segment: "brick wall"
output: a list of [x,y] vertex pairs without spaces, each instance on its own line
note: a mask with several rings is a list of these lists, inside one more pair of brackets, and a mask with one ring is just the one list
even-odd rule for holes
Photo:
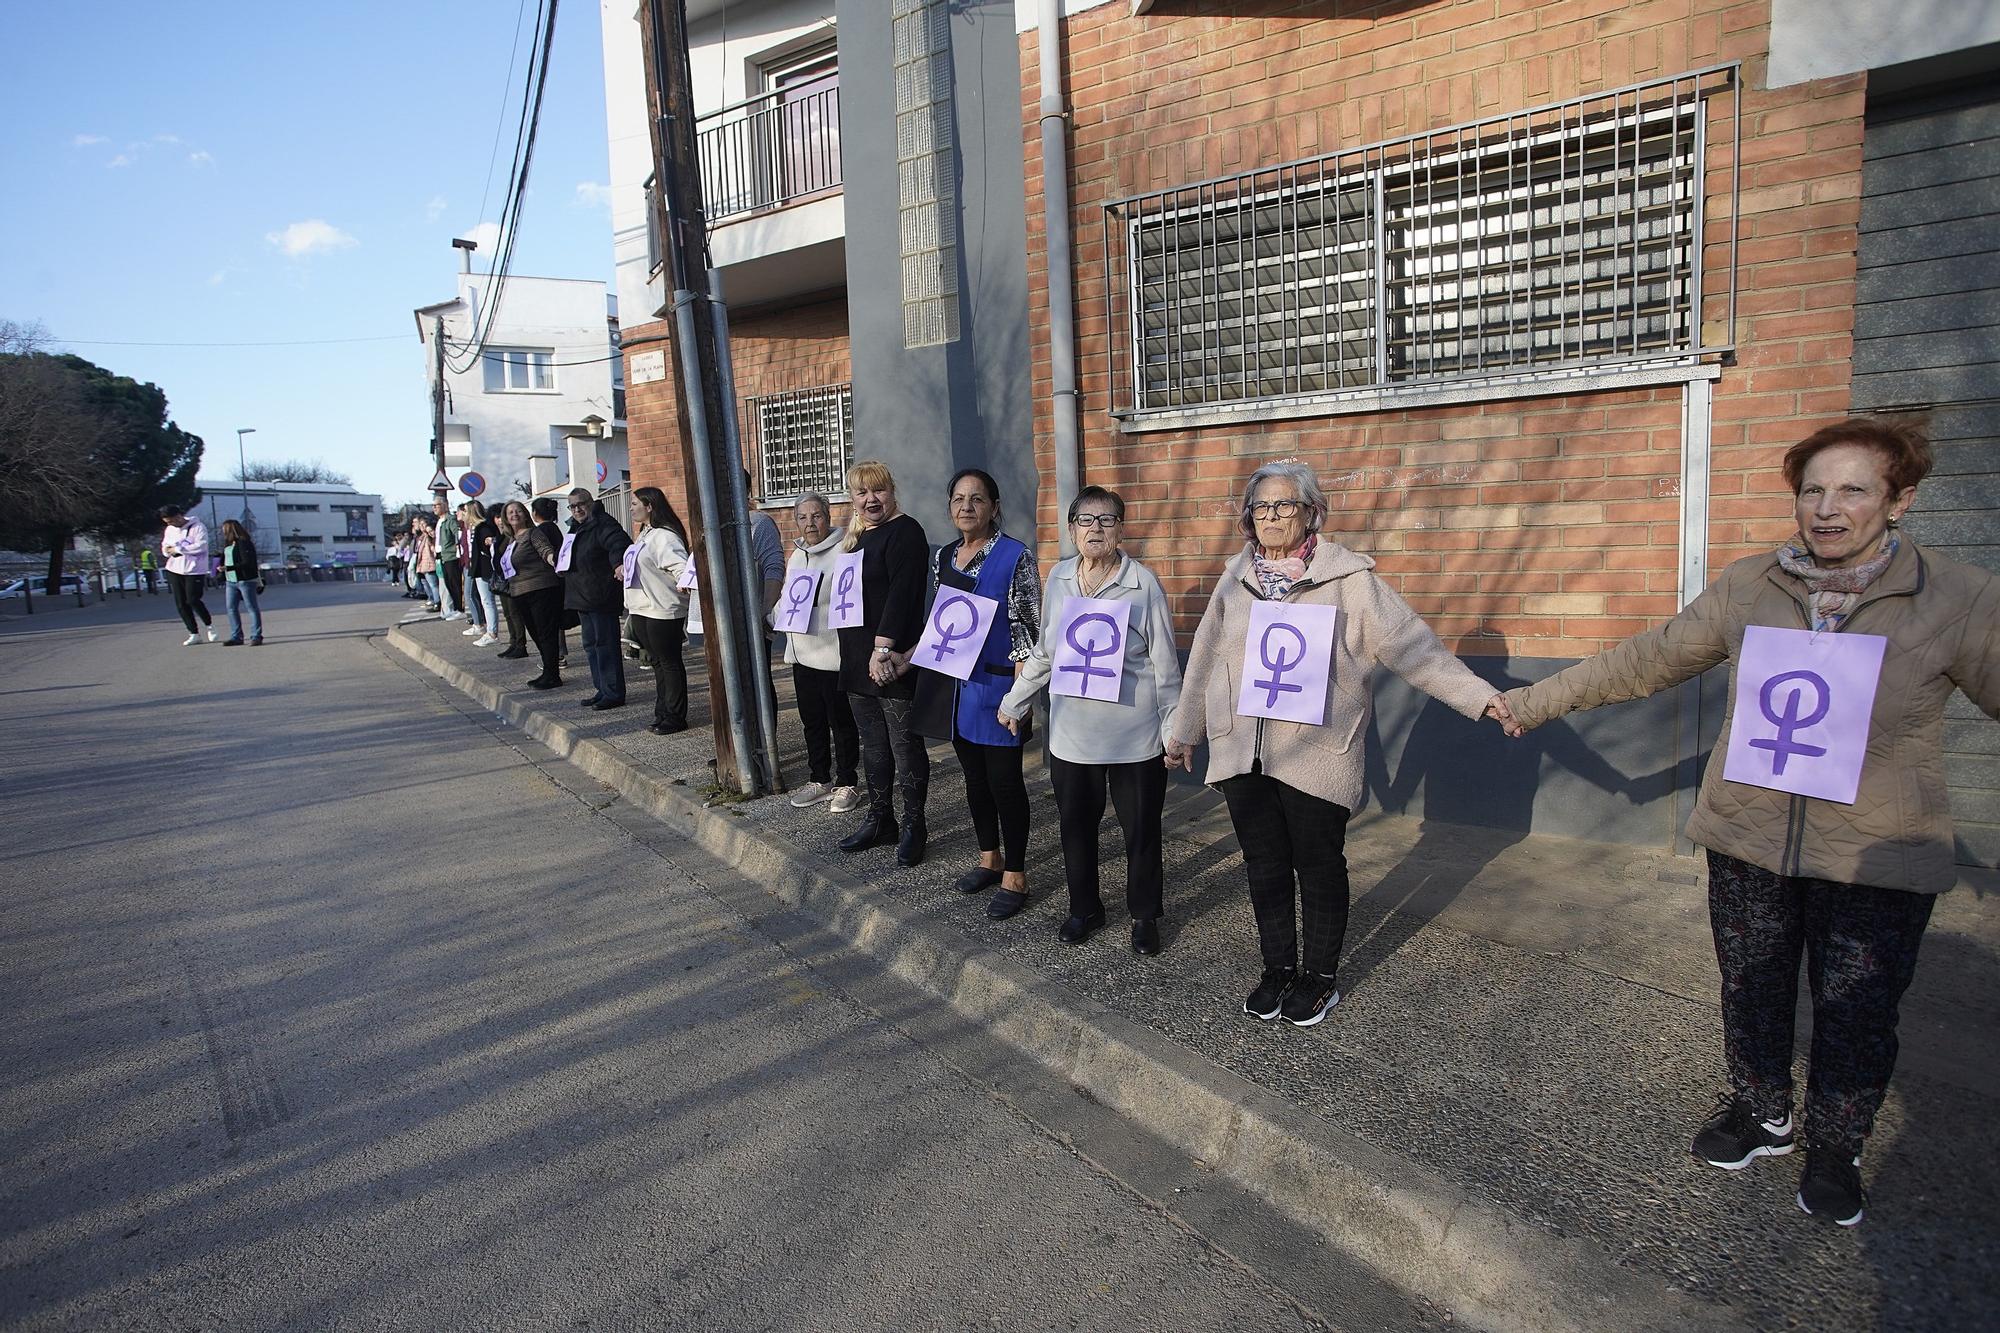
[[[1112,418],[1100,219],[1104,201],[1382,140],[1740,59],[1743,71],[1738,357],[1715,387],[1709,544],[1712,568],[1790,534],[1790,504],[1775,464],[1787,445],[1847,410],[1864,102],[1861,76],[1764,91],[1768,3],[1698,0],[1445,0],[1431,5],[1263,4],[1252,18],[1180,14],[1165,0],[1139,17],[1106,4],[1065,22],[1065,80],[1071,104],[1083,482],[1111,485],[1136,504],[1129,548],[1162,576],[1182,631],[1192,633],[1221,560],[1233,547],[1234,490],[1260,460],[1297,455],[1327,480],[1340,539],[1379,558],[1387,576],[1460,652],[1568,656],[1588,653],[1672,613],[1676,604],[1680,390],[1648,389],[1124,436]],[[1038,465],[1052,479],[1044,232],[1040,208],[1028,208]],[[1024,156],[1030,200],[1041,197],[1035,36],[1022,37]],[[1711,136],[1709,218],[1726,220],[1730,142]],[[1046,534],[1059,523],[1052,480],[1041,488],[1040,525]],[[1712,227],[1708,272],[1726,263]]]
[[[840,383],[851,379],[846,299],[842,297],[782,310],[731,318],[731,352],[739,412],[744,398]],[[634,486],[658,485],[685,518],[693,510],[683,465],[677,405],[678,361],[672,341],[632,344],[671,333],[671,323],[663,321],[623,330],[627,343],[627,432]],[[667,379],[636,385],[631,380],[629,357],[637,352],[665,350]],[[844,521],[845,505],[835,505],[835,524]],[[744,461],[756,476],[758,460],[751,454]],[[787,527],[786,514],[774,512],[782,531]]]

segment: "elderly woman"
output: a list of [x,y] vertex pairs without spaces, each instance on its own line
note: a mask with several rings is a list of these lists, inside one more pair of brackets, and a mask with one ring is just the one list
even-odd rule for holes
[[[1099,878],[1099,829],[1109,791],[1126,847],[1126,903],[1132,920],[1131,948],[1143,957],[1159,953],[1163,892],[1161,825],[1167,775],[1162,759],[1167,727],[1182,687],[1169,606],[1156,576],[1120,550],[1126,505],[1116,492],[1091,485],[1077,493],[1068,514],[1078,554],[1055,564],[1043,595],[1044,630],[996,715],[1011,732],[1019,729],[1035,696],[1050,685],[1065,632],[1075,653],[1086,653],[1080,670],[1110,673],[1095,660],[1117,654],[1115,685],[1085,673],[1080,679],[1084,694],[1050,693],[1047,760],[1058,808],[1070,913],[1058,934],[1063,943],[1081,944],[1106,923]],[[1128,606],[1123,613],[1090,609],[1072,621],[1064,606],[1077,598]],[[1115,624],[1091,623],[1091,618],[1120,617]]]
[[[1708,849],[1710,914],[1721,978],[1721,1013],[1730,1089],[1692,1143],[1694,1155],[1730,1171],[1794,1150],[1792,1065],[1797,976],[1803,951],[1813,1006],[1810,1072],[1803,1113],[1806,1160],[1796,1201],[1805,1212],[1851,1227],[1865,1210],[1858,1159],[1894,1068],[1899,999],[1910,983],[1934,899],[1956,881],[1941,749],[1943,707],[1956,686],[1990,716],[2000,717],[2000,579],[1923,549],[1896,530],[1932,460],[1926,441],[1910,428],[1853,419],[1813,433],[1786,453],[1782,472],[1794,493],[1798,535],[1779,551],[1739,560],[1673,620],[1505,698],[1514,733],[1577,710],[1646,696],[1728,661],[1732,696],[1686,835]],[[1841,677],[1840,698],[1827,685],[1838,655],[1861,658],[1867,669]],[[1853,710],[1847,728],[1825,715],[1839,703]],[[1731,740],[1739,729],[1756,734],[1739,748]],[[1873,687],[1865,715],[1855,700]]]
[[[1345,826],[1363,791],[1364,747],[1375,668],[1384,667],[1468,718],[1477,719],[1496,706],[1499,695],[1448,651],[1411,608],[1373,571],[1373,560],[1319,535],[1328,506],[1309,467],[1283,461],[1257,468],[1245,489],[1239,525],[1250,543],[1228,562],[1197,631],[1181,700],[1170,730],[1166,766],[1191,768],[1191,748],[1206,738],[1210,748],[1206,781],[1223,792],[1245,864],[1265,967],[1243,1008],[1264,1021],[1279,1016],[1301,1027],[1316,1025],[1339,1000],[1336,971],[1347,923],[1349,888],[1344,848]],[[1271,628],[1252,646],[1253,611],[1260,600],[1335,610],[1330,649],[1293,630],[1264,658]],[[1240,712],[1263,688],[1267,702],[1296,695],[1297,721]],[[1317,650],[1327,666],[1323,696],[1307,698],[1285,673],[1309,674]],[[1242,691],[1242,679],[1266,671],[1265,685]],[[1295,912],[1305,927],[1303,967],[1296,938]]]
[[809,492],[796,500],[792,514],[797,536],[786,566],[783,586],[789,588],[795,575],[818,574],[817,593],[804,631],[786,630],[785,661],[792,665],[796,704],[807,748],[809,781],[792,794],[791,805],[802,809],[826,801],[832,814],[848,813],[860,805],[857,770],[859,742],[852,711],[839,679],[840,651],[838,633],[827,626],[826,617],[835,564],[846,531],[830,527],[830,504],[824,495]]
[[559,536],[551,538],[552,528],[536,524],[528,507],[517,500],[507,502],[501,516],[509,538],[498,565],[541,660],[541,673],[527,683],[534,689],[551,689],[560,685],[559,654],[562,637],[563,592],[562,577],[553,568],[559,556]]
[[1001,531],[1002,513],[998,482],[982,469],[960,469],[948,485],[949,515],[960,537],[934,553],[929,583],[933,600],[949,589],[974,593],[1000,605],[965,681],[934,672],[920,679],[915,725],[921,734],[951,742],[960,765],[979,853],[978,863],[959,877],[954,887],[967,895],[1000,886],[985,909],[989,918],[1002,921],[1018,913],[1028,900],[1025,863],[1031,808],[1024,780],[1021,728],[1000,725],[995,715],[1041,632],[1041,590],[1034,561],[1024,544]]
[[[839,549],[844,553],[861,552],[861,624],[839,629],[841,687],[848,696],[860,738],[870,811],[862,825],[838,844],[843,851],[852,852],[894,843],[899,865],[919,865],[928,844],[925,811],[930,761],[922,739],[910,727],[915,688],[908,656],[922,631],[929,545],[921,524],[899,508],[893,475],[885,464],[871,460],[853,464],[847,476],[853,516]],[[903,795],[903,820],[899,831],[892,797],[898,787]]]

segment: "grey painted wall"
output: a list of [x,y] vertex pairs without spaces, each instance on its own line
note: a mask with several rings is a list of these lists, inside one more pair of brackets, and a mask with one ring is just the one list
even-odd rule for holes
[[1012,0],[949,0],[959,169],[961,339],[944,347],[904,350],[891,6],[884,0],[839,0],[836,8],[840,47],[847,270],[853,367],[856,458],[879,457],[894,469],[902,506],[922,522],[935,543],[949,534],[944,490],[951,474],[963,466],[984,467],[1000,483],[1009,532],[1032,545],[1037,478],[1033,459],[1019,61]]

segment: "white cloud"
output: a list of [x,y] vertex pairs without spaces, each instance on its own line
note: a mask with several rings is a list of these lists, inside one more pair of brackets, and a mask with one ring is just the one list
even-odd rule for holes
[[85,133],[77,133],[72,140],[72,146],[78,148],[88,147],[108,142],[108,137],[100,135]]
[[226,268],[215,271],[208,279],[208,284],[212,286],[218,286],[223,284],[227,279],[230,271]]
[[448,206],[448,202],[443,194],[433,195],[425,208],[425,218],[427,223],[435,223],[442,215]]
[[136,157],[128,153],[120,153],[106,163],[107,168],[123,168],[132,166],[136,161]]
[[574,203],[579,206],[603,208],[608,211],[612,200],[612,191],[608,185],[590,181],[586,181],[576,184]]
[[497,223],[483,222],[468,231],[460,233],[461,238],[474,241],[478,247],[478,253],[491,256],[496,249],[500,238],[500,228]]
[[215,160],[212,154],[205,150],[197,150],[188,154],[188,161],[192,166],[199,167],[212,166]]
[[267,233],[267,241],[287,256],[294,259],[353,247],[358,244],[357,239],[321,219],[310,219],[291,224],[280,231]]
[[163,133],[154,135],[154,141],[158,143],[172,145],[177,145],[182,142],[179,136],[171,133]]

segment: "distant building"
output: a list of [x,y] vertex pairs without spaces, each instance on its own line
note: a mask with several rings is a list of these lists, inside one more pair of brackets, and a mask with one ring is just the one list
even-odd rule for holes
[[478,498],[489,504],[584,484],[601,493],[622,487],[629,475],[624,433],[624,372],[620,357],[617,308],[601,281],[511,276],[500,287],[497,311],[488,311],[489,274],[460,273],[456,297],[414,310],[428,388],[436,371],[434,336],[441,320],[445,339],[445,473],[461,498],[465,473],[479,474]]
[[241,482],[231,479],[199,479],[201,498],[195,511],[209,528],[211,551],[219,551],[221,522],[249,513],[252,540],[264,565],[377,564],[384,556],[381,495],[359,492],[351,484],[267,482]]

